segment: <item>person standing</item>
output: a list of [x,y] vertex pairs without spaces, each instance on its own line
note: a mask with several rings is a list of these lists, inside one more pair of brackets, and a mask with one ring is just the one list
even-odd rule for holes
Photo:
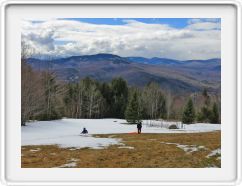
[[140,122],[137,124],[138,134],[141,134],[142,124],[142,122]]

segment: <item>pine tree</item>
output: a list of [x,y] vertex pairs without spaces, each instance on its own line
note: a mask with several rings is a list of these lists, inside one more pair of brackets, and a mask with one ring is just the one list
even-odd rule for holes
[[211,123],[220,123],[219,118],[219,114],[218,107],[216,103],[214,103],[213,106],[211,113],[210,120]]
[[104,100],[103,106],[105,109],[103,111],[103,116],[106,117],[112,117],[112,110],[111,108],[113,99],[112,101],[112,90],[109,84],[105,82],[101,84],[99,88],[100,91]]
[[165,97],[164,99],[163,97],[162,102],[160,110],[161,116],[162,119],[166,119],[167,117],[167,107]]
[[209,107],[210,103],[210,97],[207,91],[207,89],[204,89],[202,95],[203,93],[204,100],[205,98],[204,102],[207,107]]
[[182,120],[183,123],[190,124],[194,122],[195,118],[195,111],[193,103],[191,98],[190,98],[187,103],[184,110]]
[[125,112],[125,117],[127,121],[128,122],[134,124],[139,122],[140,120],[139,108],[138,101],[137,92],[134,92],[134,94],[132,96],[129,100],[128,105]]
[[208,89],[204,89],[202,93],[204,99],[204,103],[197,115],[197,121],[202,122],[210,122],[210,118],[212,117],[211,114],[212,116],[212,112],[210,108],[211,106],[210,101],[211,103],[211,98],[208,93],[207,90]]
[[120,118],[124,118],[125,116],[125,111],[127,104],[128,92],[128,88],[127,83],[124,79],[120,78],[114,78],[111,83],[112,95],[112,113],[113,117]]
[[208,108],[210,107],[204,106],[200,109],[202,110],[197,114],[197,121],[202,122],[209,122],[212,114],[210,109]]

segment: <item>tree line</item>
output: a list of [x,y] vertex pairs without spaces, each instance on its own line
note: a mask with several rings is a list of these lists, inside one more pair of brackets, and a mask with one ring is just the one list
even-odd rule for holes
[[128,86],[127,82],[122,77],[116,77],[110,82],[100,82],[89,77],[84,78],[77,82],[63,82],[57,79],[56,73],[49,68],[44,71],[39,71],[33,70],[26,60],[28,56],[22,50],[21,69],[21,125],[25,125],[26,121],[33,120],[50,120],[59,119],[64,117],[77,118],[116,118],[125,119],[130,123],[136,123],[143,119],[156,119],[181,120],[185,123],[203,122],[220,123],[220,97],[209,94],[205,88],[203,92],[189,95],[183,95],[177,96],[166,90],[162,90],[159,84],[152,82],[148,83],[145,87],[138,87]]
[[97,81],[88,77],[82,79],[78,82],[71,82],[67,83],[58,81],[54,72],[50,71],[34,71],[27,63],[22,63],[22,99],[21,103],[22,121],[23,126],[27,120],[49,120],[58,119],[63,117],[78,118],[124,118],[131,123],[136,123],[142,119],[158,119],[181,120],[185,123],[201,122],[220,123],[220,113],[218,103],[212,100],[208,93],[203,93],[204,103],[200,109],[197,109],[190,95],[187,104],[184,100],[182,106],[179,111],[175,104],[166,104],[169,102],[173,102],[173,96],[163,91],[158,84],[152,82],[141,88],[133,87],[129,87],[124,79],[120,77],[115,78],[109,83]]

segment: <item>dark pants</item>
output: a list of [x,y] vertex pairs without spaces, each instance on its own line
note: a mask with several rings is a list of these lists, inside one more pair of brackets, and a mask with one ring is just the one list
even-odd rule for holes
[[138,128],[138,134],[142,133],[141,132],[141,128]]

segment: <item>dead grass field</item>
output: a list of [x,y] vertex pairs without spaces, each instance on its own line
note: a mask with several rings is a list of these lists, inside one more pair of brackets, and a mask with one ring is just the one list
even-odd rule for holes
[[[51,168],[56,167],[89,168],[190,168],[213,167],[221,167],[220,154],[215,154],[211,156],[208,156],[212,151],[221,148],[221,132],[216,132],[203,133],[171,134],[122,134],[96,135],[100,137],[106,137],[121,138],[124,146],[113,145],[103,149],[93,149],[85,148],[81,149],[63,148],[51,145],[47,146],[22,146],[21,155],[22,153],[22,168]],[[188,147],[193,147],[198,150],[192,152],[190,148],[187,152],[172,143],[177,143],[181,145],[188,145]]]

